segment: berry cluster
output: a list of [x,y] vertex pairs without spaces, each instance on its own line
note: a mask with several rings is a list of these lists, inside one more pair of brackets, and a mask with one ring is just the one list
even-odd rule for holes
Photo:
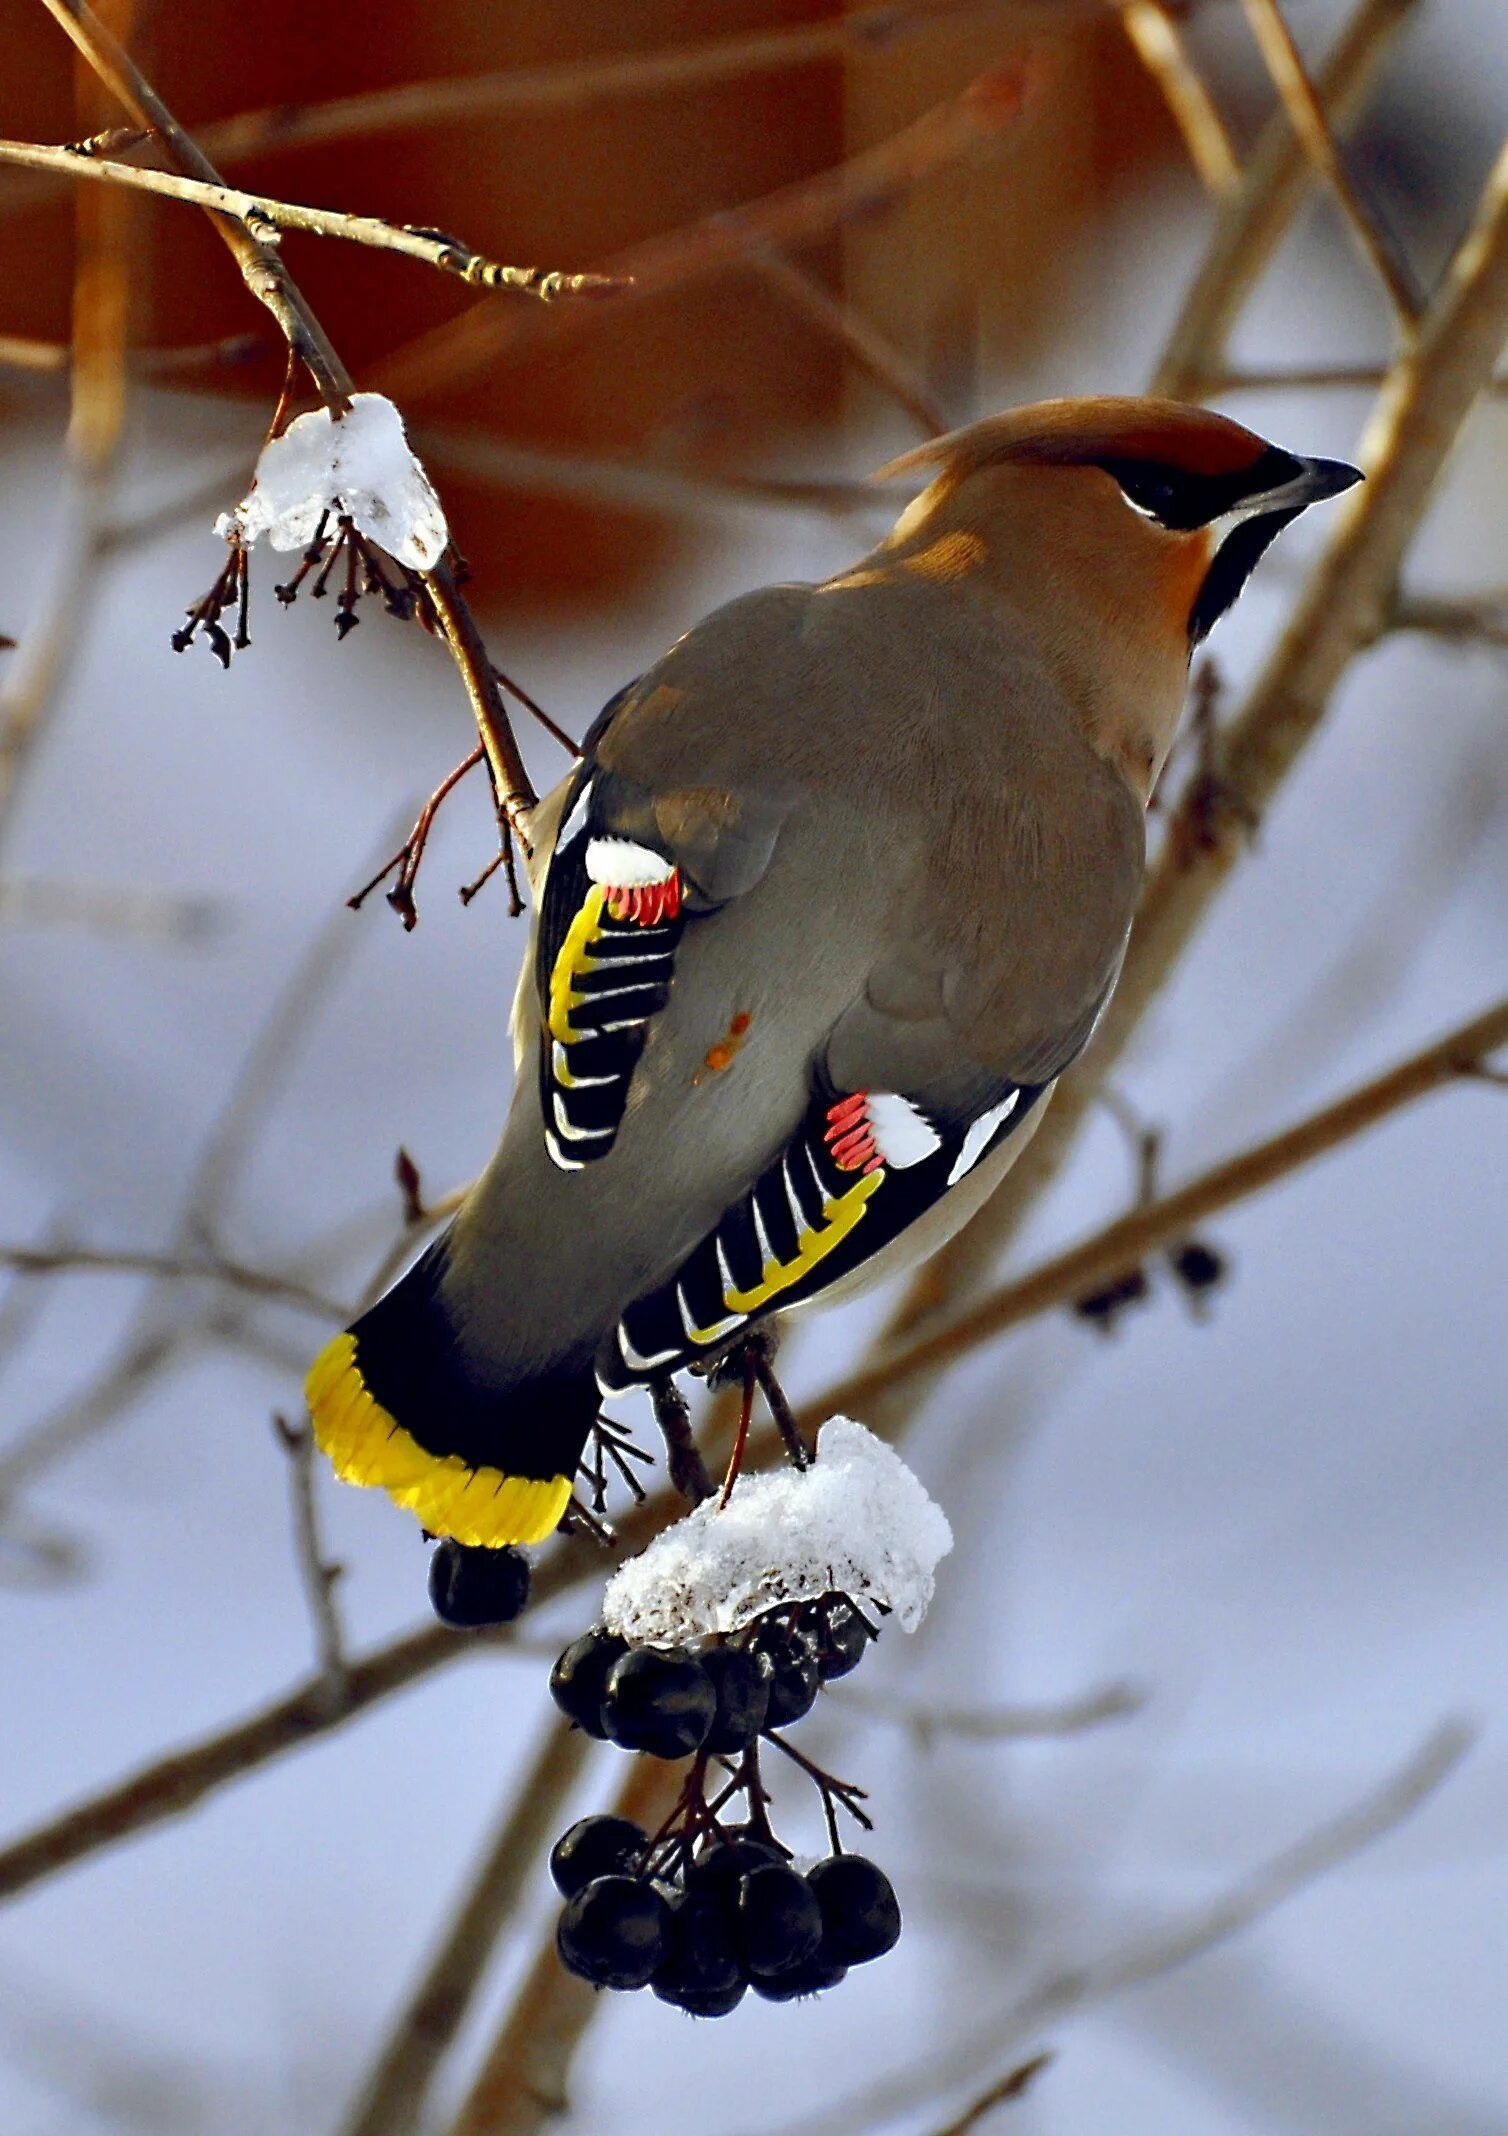
[[[861,1790],[820,1770],[780,1733],[809,1712],[822,1685],[852,1671],[877,1631],[849,1597],[835,1594],[771,1611],[738,1635],[708,1643],[700,1652],[635,1646],[601,1626],[567,1647],[552,1672],[551,1691],[562,1711],[585,1732],[634,1752],[693,1761],[675,1810],[653,1836],[622,1817],[589,1816],[570,1828],[552,1854],[552,1876],[567,1902],[557,1932],[558,1953],[568,1969],[599,1987],[643,1988],[696,2016],[731,2012],[750,1988],[768,2000],[788,2001],[833,1987],[852,1966],[884,1955],[900,1936],[900,1914],[890,1882],[874,1863],[843,1851],[835,1812],[841,1808],[868,1830]],[[770,1743],[810,1776],[821,1794],[833,1852],[803,1874],[773,1831],[759,1763],[760,1741]],[[727,1807],[742,1796],[745,1821],[727,1822]]]

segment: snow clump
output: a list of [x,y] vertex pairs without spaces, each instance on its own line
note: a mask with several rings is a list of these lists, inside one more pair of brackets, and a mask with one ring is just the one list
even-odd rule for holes
[[300,415],[262,449],[250,491],[231,513],[222,514],[215,527],[222,538],[248,548],[264,534],[275,551],[297,551],[310,545],[326,513],[345,514],[360,532],[412,571],[429,571],[449,545],[449,531],[440,502],[421,464],[409,446],[398,408],[382,394],[357,393],[344,417],[337,420],[324,408]]
[[715,1495],[667,1530],[613,1576],[604,1595],[605,1628],[637,1645],[677,1646],[737,1631],[776,1606],[839,1593],[890,1612],[907,1632],[917,1629],[933,1596],[935,1565],[954,1545],[948,1519],[903,1460],[859,1422],[836,1416],[824,1425],[812,1467],[741,1476],[725,1509]]

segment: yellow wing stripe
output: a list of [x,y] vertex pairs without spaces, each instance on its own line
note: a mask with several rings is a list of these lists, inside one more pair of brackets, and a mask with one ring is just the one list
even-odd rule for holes
[[765,1261],[761,1281],[750,1289],[724,1291],[724,1303],[732,1313],[746,1316],[762,1308],[768,1301],[806,1276],[849,1234],[865,1214],[865,1204],[885,1178],[883,1169],[864,1174],[838,1198],[823,1201],[823,1226],[818,1230],[807,1228],[799,1232],[797,1256],[787,1262]]
[[383,1488],[396,1504],[413,1512],[426,1529],[470,1547],[489,1547],[540,1542],[557,1527],[573,1488],[567,1476],[539,1479],[511,1477],[495,1467],[467,1465],[459,1456],[429,1454],[370,1394],[361,1375],[355,1337],[344,1332],[325,1347],[308,1373],[305,1391],[317,1441],[343,1482]]
[[551,972],[547,1023],[550,1035],[565,1046],[575,1042],[581,1035],[573,1030],[570,1020],[571,1012],[589,997],[574,990],[574,981],[590,968],[587,952],[601,933],[601,917],[607,897],[607,886],[594,883],[570,925]]

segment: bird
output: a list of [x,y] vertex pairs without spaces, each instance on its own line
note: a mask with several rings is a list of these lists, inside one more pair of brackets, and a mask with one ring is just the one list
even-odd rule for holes
[[1152,398],[1096,397],[1021,406],[923,444],[879,472],[925,484],[871,553],[823,582],[772,585],[738,596],[697,623],[601,711],[569,776],[538,804],[530,823],[535,919],[513,1006],[514,1093],[498,1147],[444,1234],[314,1362],[305,1388],[316,1439],[343,1480],[382,1488],[433,1534],[474,1550],[531,1544],[560,1524],[603,1399],[708,1367],[799,1308],[835,1302],[930,1255],[980,1208],[1027,1143],[1058,1078],[1087,1044],[1119,975],[1144,870],[1146,808],[1177,731],[1192,652],[1236,599],[1271,540],[1303,510],[1362,479],[1351,465],[1287,452],[1218,412]]

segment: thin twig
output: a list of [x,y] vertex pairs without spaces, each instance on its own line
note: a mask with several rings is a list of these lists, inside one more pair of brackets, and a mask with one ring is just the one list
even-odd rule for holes
[[929,1748],[939,1739],[987,1743],[1071,1736],[1142,1711],[1148,1695],[1138,1685],[1115,1681],[1079,1697],[1057,1703],[1017,1704],[989,1709],[957,1709],[917,1704],[861,1693],[844,1686],[829,1694],[836,1709],[905,1728],[921,1748]]
[[[602,263],[600,271],[631,285],[612,304],[613,316],[726,271],[770,247],[806,243],[860,216],[875,214],[902,198],[933,170],[990,153],[1020,113],[1028,85],[1027,71],[1017,64],[977,78],[960,96],[934,107],[903,130],[845,163],[740,206],[715,211],[677,230],[633,246]],[[586,316],[605,317],[598,307],[507,308],[478,305],[400,348],[374,367],[380,389],[411,400],[456,382],[514,350],[559,340]]]
[[[1238,315],[1267,267],[1303,200],[1310,168],[1285,110],[1279,109],[1266,123],[1246,164],[1239,185],[1220,210],[1207,252],[1185,297],[1153,376],[1151,391],[1183,400],[1201,397],[1224,366],[1226,349]],[[1332,126],[1346,122],[1362,104],[1395,36],[1414,12],[1420,0],[1362,0],[1320,72],[1317,91]]]
[[928,438],[938,436],[950,427],[947,416],[900,350],[850,305],[837,299],[807,270],[772,247],[755,254],[752,263],[761,278],[816,327],[846,350],[854,364],[910,415]]
[[322,1543],[316,1499],[316,1448],[311,1428],[293,1425],[281,1416],[273,1416],[274,1429],[288,1462],[297,1561],[314,1631],[317,1662],[326,1703],[334,1715],[345,1711],[350,1695],[349,1669],[336,1589],[344,1567],[326,1556]]
[[1052,1973],[1000,2006],[970,2032],[950,2040],[913,2067],[901,2069],[787,2130],[790,2136],[861,2136],[880,2116],[887,2122],[960,2090],[970,2072],[1013,2061],[1051,2026],[1190,1962],[1238,1936],[1396,1830],[1443,1786],[1473,1747],[1477,1731],[1460,1721],[1448,1720],[1438,1725],[1391,1776],[1348,1808],[1315,1827],[1185,1915],[1127,1941],[1119,1950]]
[[27,1246],[0,1244],[0,1266],[33,1276],[53,1273],[94,1272],[147,1275],[174,1282],[212,1282],[290,1306],[324,1320],[341,1320],[348,1309],[340,1302],[326,1297],[295,1280],[220,1257],[195,1259],[176,1253],[134,1249],[110,1250],[61,1243],[54,1246]]
[[1413,279],[1380,227],[1375,214],[1362,199],[1339,151],[1321,100],[1277,0],[1242,0],[1245,12],[1264,62],[1308,160],[1330,186],[1364,259],[1382,284],[1401,324],[1410,329],[1421,307]]
[[[175,378],[210,370],[240,366],[264,353],[265,345],[254,335],[239,333],[208,342],[176,346],[128,348],[125,352],[126,370],[131,376],[150,379]],[[71,344],[15,335],[0,335],[0,367],[45,375],[68,373],[74,359]]]
[[497,263],[450,236],[367,216],[291,203],[215,183],[81,153],[77,148],[0,139],[0,164],[58,172],[69,177],[170,198],[235,219],[264,245],[278,242],[287,231],[338,239],[411,258],[481,289],[518,291],[546,302],[576,296],[598,297],[617,293],[622,286],[610,277],[517,267]]
[[[886,4],[856,8],[841,18],[802,22],[647,52],[624,52],[572,61],[410,83],[314,104],[274,106],[208,122],[195,131],[205,154],[223,165],[313,145],[440,127],[517,112],[579,111],[601,102],[667,93],[798,69],[889,46],[931,26],[975,18],[1033,21],[1048,11],[1039,0],[891,0]],[[5,190],[0,209],[13,212],[54,196],[62,182],[41,178]],[[1050,0],[1051,20],[1091,21],[1101,13],[1104,0]]]
[[806,1408],[819,1416],[860,1413],[868,1401],[952,1361],[1009,1328],[1091,1292],[1137,1265],[1152,1251],[1186,1235],[1213,1214],[1271,1186],[1431,1092],[1460,1083],[1473,1065],[1508,1042],[1508,1000],[1295,1126],[1212,1168],[1179,1190],[1124,1217],[973,1304],[963,1304],[937,1319],[923,1334],[890,1349],[821,1392]]
[[[542,1942],[486,2053],[448,2136],[524,2136],[567,2109],[567,2081],[577,2046],[601,2000],[587,1984],[562,1968],[551,1935]],[[653,1832],[679,1800],[687,1763],[636,1757],[612,1806],[613,1812]]]
[[[481,634],[461,596],[450,563],[442,558],[423,580],[445,640],[465,686],[502,808],[516,835],[526,842],[526,818],[536,801]],[[258,241],[240,218],[210,209],[210,219],[234,257],[251,294],[269,310],[333,417],[346,413],[354,386],[350,375],[274,247]],[[166,155],[183,174],[211,186],[223,185],[220,174],[176,119],[85,0],[42,0],[99,76],[141,125],[153,131]]]
[[500,1935],[527,1890],[540,1856],[561,1828],[563,1808],[579,1778],[594,1745],[581,1730],[565,1729],[552,1713],[533,1761],[517,1787],[449,1922],[341,2126],[341,2136],[411,2136],[421,2125],[430,2088],[473,2003]]
[[1231,138],[1207,85],[1189,51],[1177,16],[1164,0],[1129,0],[1120,10],[1120,21],[1136,52],[1158,86],[1181,135],[1192,164],[1207,192],[1218,202],[1231,196],[1240,183],[1240,166]]
[[[1488,1049],[1508,1041],[1508,1004],[1504,1004],[1330,1109],[1192,1184],[1149,1210],[1137,1212],[1008,1287],[974,1313],[972,1335],[951,1338],[952,1355],[1035,1312],[1065,1303],[1099,1276],[1187,1228],[1193,1211],[1200,1218],[1340,1144],[1332,1114],[1344,1112],[1352,1136],[1398,1107],[1449,1081],[1468,1082]],[[317,1679],[255,1715],[156,1763],[0,1852],[0,1898],[25,1887],[99,1848],[178,1814],[218,1788],[336,1723],[318,1709]],[[507,1632],[468,1639],[430,1626],[351,1664],[351,1713],[467,1653],[509,1644]],[[917,1344],[884,1364],[851,1378],[804,1406],[815,1417],[850,1404],[854,1387],[884,1388],[904,1374],[914,1375],[938,1361]],[[536,1604],[553,1599],[598,1565],[595,1559],[570,1546],[558,1548],[537,1567],[532,1588]],[[662,1490],[618,1523],[623,1550],[636,1551],[685,1510],[676,1495]],[[1277,1166],[1274,1152],[1287,1144],[1288,1163]],[[776,1434],[765,1433],[766,1450],[774,1449]]]
[[1032,2056],[992,2084],[958,2117],[938,2132],[938,2136],[966,2136],[998,2107],[1023,2097],[1037,2077],[1050,2065],[1054,2058],[1052,2051],[1042,2051]]

